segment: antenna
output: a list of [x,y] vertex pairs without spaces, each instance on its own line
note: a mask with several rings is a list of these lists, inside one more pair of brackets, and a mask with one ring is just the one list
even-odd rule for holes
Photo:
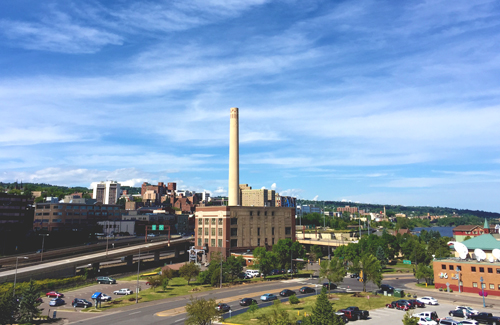
[[455,250],[459,255],[459,258],[463,260],[465,260],[467,257],[468,253],[468,249],[466,245],[462,243],[456,242],[448,242],[448,245],[453,245]]
[[496,248],[492,250],[492,254],[494,257],[495,258],[500,261],[500,249]]
[[478,262],[486,259],[486,255],[484,251],[481,249],[477,248],[474,250],[474,254]]
[[495,261],[495,258],[491,256],[489,258],[489,262],[492,263]]

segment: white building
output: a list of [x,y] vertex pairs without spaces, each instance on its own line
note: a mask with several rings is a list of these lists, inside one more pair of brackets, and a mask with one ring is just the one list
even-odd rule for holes
[[135,232],[135,221],[125,221],[121,220],[113,221],[109,220],[107,221],[98,221],[98,225],[104,226],[103,227],[103,232],[105,236],[110,235],[112,235],[120,233],[128,233],[132,236]]
[[104,181],[106,182],[101,182],[93,184],[93,199],[103,204],[116,204],[117,201],[121,194],[120,184],[115,181]]

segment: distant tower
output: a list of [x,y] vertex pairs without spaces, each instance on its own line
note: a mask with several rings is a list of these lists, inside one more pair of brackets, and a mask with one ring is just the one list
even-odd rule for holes
[[485,218],[484,224],[483,228],[484,234],[489,234],[489,224],[487,218]]
[[239,125],[238,108],[234,107],[230,109],[230,136],[229,159],[229,173],[228,196],[228,206],[240,206],[239,197]]
[[386,217],[386,208],[384,205],[384,217]]

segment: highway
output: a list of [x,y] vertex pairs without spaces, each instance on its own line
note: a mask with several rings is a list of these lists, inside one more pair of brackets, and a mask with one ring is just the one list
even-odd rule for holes
[[[106,252],[93,253],[88,255],[66,258],[65,259],[18,268],[17,273],[17,280],[20,281],[24,279],[35,278],[45,278],[51,276],[74,274],[77,267],[94,263],[106,262],[112,260],[126,256],[138,254],[140,252],[145,253],[153,251],[158,251],[170,247],[180,247],[176,249],[179,249],[190,242],[190,238],[170,239],[170,246],[167,240],[139,245],[113,249]],[[0,273],[0,283],[4,282],[13,281],[15,270],[7,270]]]

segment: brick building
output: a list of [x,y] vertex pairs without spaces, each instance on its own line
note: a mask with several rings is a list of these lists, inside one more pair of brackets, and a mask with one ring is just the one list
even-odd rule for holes
[[0,193],[0,227],[4,228],[5,224],[31,224],[33,217],[33,210],[31,207],[32,201],[30,197],[21,195],[8,194],[4,193]]
[[344,206],[346,207],[337,207],[337,212],[345,212],[354,213],[352,214],[358,213],[358,208],[356,207]]

